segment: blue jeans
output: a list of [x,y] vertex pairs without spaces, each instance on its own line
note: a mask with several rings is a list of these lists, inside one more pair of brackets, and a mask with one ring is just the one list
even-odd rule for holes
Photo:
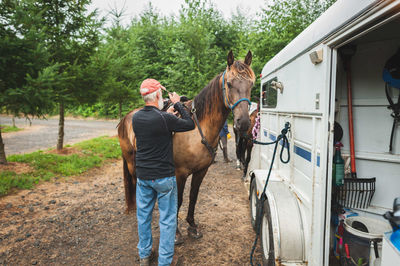
[[137,179],[136,193],[137,213],[138,230],[139,240],[138,245],[139,255],[141,259],[150,256],[152,245],[152,233],[151,228],[152,214],[155,204],[157,198],[158,201],[158,207],[160,216],[159,221],[160,234],[159,251],[158,265],[170,265],[174,254],[174,249],[175,235],[177,224],[177,193],[176,176],[152,180]]

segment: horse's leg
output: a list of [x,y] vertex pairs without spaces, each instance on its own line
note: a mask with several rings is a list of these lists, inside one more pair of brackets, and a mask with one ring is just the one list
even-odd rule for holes
[[239,159],[242,165],[244,166],[245,162],[246,145],[246,139],[242,137],[240,137],[239,142],[239,157],[240,155]]
[[238,132],[234,129],[235,139],[236,155],[236,169],[240,170],[240,148],[239,143],[240,137]]
[[247,141],[247,145],[246,149],[247,151],[245,163],[243,175],[243,179],[247,178],[246,177],[248,167],[251,157],[251,153],[253,146],[253,142],[252,144],[251,140],[249,140]]
[[177,220],[177,226],[175,240],[175,245],[178,245],[183,243],[183,238],[181,233],[179,229],[178,223],[179,219],[178,220],[179,210],[182,204],[183,199],[183,195],[186,182],[187,178],[187,176],[180,175],[176,177],[178,193],[178,201]]
[[202,233],[198,230],[197,226],[194,221],[194,215],[195,207],[198,195],[199,189],[204,177],[207,173],[208,167],[204,169],[197,172],[193,173],[192,177],[190,195],[190,200],[187,217],[186,219],[189,224],[188,231],[189,235],[197,239],[202,237]]

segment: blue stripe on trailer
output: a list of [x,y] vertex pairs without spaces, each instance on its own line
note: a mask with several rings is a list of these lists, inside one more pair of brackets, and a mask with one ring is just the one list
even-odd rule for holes
[[263,132],[264,132],[264,136],[267,137],[268,133],[266,132],[268,131],[264,129]]
[[300,147],[295,145],[294,147],[294,151],[296,154],[310,162],[311,162],[311,152],[304,149]]
[[[294,145],[294,150],[295,154],[296,154],[310,162],[311,162],[311,152],[302,148],[298,146]],[[316,162],[317,167],[320,167],[320,155],[317,155]],[[273,141],[277,140],[276,139],[276,136],[270,133],[269,136],[269,138]],[[267,136],[267,130],[264,129],[264,136]],[[283,141],[282,140],[279,142],[281,146],[283,145]],[[288,144],[284,147],[287,148],[289,144]]]

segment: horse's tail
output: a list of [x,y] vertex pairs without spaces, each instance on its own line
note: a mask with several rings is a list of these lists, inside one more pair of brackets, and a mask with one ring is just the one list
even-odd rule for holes
[[[121,150],[122,151],[123,165],[124,184],[125,192],[125,202],[127,207],[126,214],[136,209],[136,187],[135,164],[135,155],[134,140],[131,141],[129,131],[132,130],[131,123],[132,116],[136,110],[133,110],[123,117],[117,126],[118,130],[118,134]],[[128,170],[131,169],[132,173]]]
[[130,173],[128,168],[128,164],[125,158],[123,156],[123,169],[124,179],[125,197],[126,207],[127,205],[126,213],[128,213],[135,210],[136,206],[136,183],[133,176]]

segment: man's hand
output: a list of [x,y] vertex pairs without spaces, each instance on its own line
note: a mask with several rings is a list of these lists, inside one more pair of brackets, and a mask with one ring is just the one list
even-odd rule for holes
[[172,103],[174,104],[180,101],[180,97],[177,93],[173,92],[174,93],[169,93],[169,97]]
[[174,107],[172,106],[170,106],[167,110],[167,111],[165,112],[170,113],[174,115],[177,115],[178,113],[178,111],[175,111]]

